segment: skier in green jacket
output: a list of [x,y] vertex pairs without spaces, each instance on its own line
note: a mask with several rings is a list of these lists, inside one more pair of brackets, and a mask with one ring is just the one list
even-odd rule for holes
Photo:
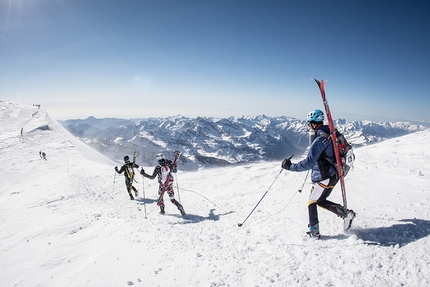
[[140,167],[136,164],[132,162],[130,162],[129,157],[127,154],[124,158],[124,160],[125,164],[122,166],[120,170],[119,171],[117,166],[115,166],[115,171],[120,174],[124,173],[125,179],[125,184],[131,200],[132,200],[136,199],[133,197],[132,190],[134,191],[136,198],[138,195],[138,190],[133,186],[133,182],[135,173],[133,169],[135,168],[139,168]]

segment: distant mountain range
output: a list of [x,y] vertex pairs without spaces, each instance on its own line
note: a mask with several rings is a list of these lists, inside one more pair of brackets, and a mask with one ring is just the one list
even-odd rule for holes
[[[152,166],[156,164],[155,155],[161,152],[168,157],[172,157],[175,150],[181,151],[180,163],[189,169],[195,169],[208,164],[220,166],[260,161],[280,160],[293,154],[298,155],[302,154],[308,146],[308,133],[306,121],[284,116],[279,117],[257,116],[221,118],[202,117],[190,118],[179,115],[165,118],[127,119],[106,118],[98,119],[94,118],[67,120],[58,122],[74,135],[95,149],[116,161],[121,161],[125,154],[132,155],[134,151],[138,151],[138,162],[144,164]],[[391,138],[426,129],[428,126],[404,122],[398,122],[346,121],[338,118],[334,125],[344,134],[354,147],[370,144]]]

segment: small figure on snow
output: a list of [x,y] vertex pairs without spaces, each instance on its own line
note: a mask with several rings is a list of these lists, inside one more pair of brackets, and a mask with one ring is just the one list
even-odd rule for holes
[[40,157],[46,160],[47,160],[46,155],[46,153],[41,151],[39,153]]
[[326,209],[334,213],[345,220],[348,229],[352,221],[356,214],[351,210],[345,210],[342,205],[327,200],[333,189],[339,180],[339,178],[336,167],[332,164],[335,160],[334,148],[331,140],[324,135],[330,134],[329,126],[323,124],[324,118],[324,113],[320,110],[315,110],[308,113],[307,118],[308,126],[310,130],[315,132],[315,137],[309,141],[311,145],[306,158],[297,163],[292,163],[289,157],[282,162],[282,168],[287,170],[299,172],[311,169],[311,173],[312,187],[308,202],[309,222],[309,230],[307,234],[317,239],[320,239],[317,205]]
[[158,176],[159,188],[158,192],[159,196],[157,204],[160,208],[160,213],[165,215],[164,194],[166,191],[169,196],[170,200],[178,209],[184,217],[185,213],[183,206],[175,199],[173,187],[173,183],[174,179],[171,173],[177,173],[177,165],[170,160],[165,159],[164,154],[158,154],[157,156],[158,164],[155,168],[152,175],[147,175],[142,167],[140,174],[150,179],[153,179]]
[[136,198],[138,195],[138,190],[133,186],[133,182],[135,173],[133,169],[135,168],[139,168],[140,167],[136,164],[132,162],[130,162],[129,157],[127,154],[125,157],[124,155],[124,160],[125,164],[122,166],[120,170],[119,171],[117,166],[115,166],[115,171],[120,174],[124,173],[125,179],[125,184],[130,197],[130,201],[136,199],[133,197],[132,190],[134,191]]

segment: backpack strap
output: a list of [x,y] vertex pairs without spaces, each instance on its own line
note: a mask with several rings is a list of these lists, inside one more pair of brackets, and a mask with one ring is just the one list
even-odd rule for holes
[[[318,135],[325,138],[323,141],[323,143],[325,143],[330,140],[331,140],[330,134],[327,133],[323,131]],[[337,166],[336,162],[332,160],[327,156],[325,152],[324,151],[324,156],[325,158],[330,164],[336,168],[337,171]],[[334,144],[333,143],[333,148],[335,148]]]
[[330,136],[331,135],[323,131],[321,132],[320,132],[319,136],[323,137],[326,139],[322,142],[325,143],[329,140]]

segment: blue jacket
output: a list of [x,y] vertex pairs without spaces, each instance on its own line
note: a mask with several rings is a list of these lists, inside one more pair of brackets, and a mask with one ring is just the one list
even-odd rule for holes
[[329,136],[330,131],[328,126],[324,125],[319,128],[316,132],[316,137],[312,144],[310,148],[306,158],[301,161],[297,163],[292,163],[289,170],[293,171],[300,172],[312,169],[311,178],[312,182],[318,182],[326,179],[332,176],[337,173],[336,168],[328,161],[335,162],[335,157],[334,152],[333,145],[331,140],[325,136],[322,136],[321,133],[325,133]]

